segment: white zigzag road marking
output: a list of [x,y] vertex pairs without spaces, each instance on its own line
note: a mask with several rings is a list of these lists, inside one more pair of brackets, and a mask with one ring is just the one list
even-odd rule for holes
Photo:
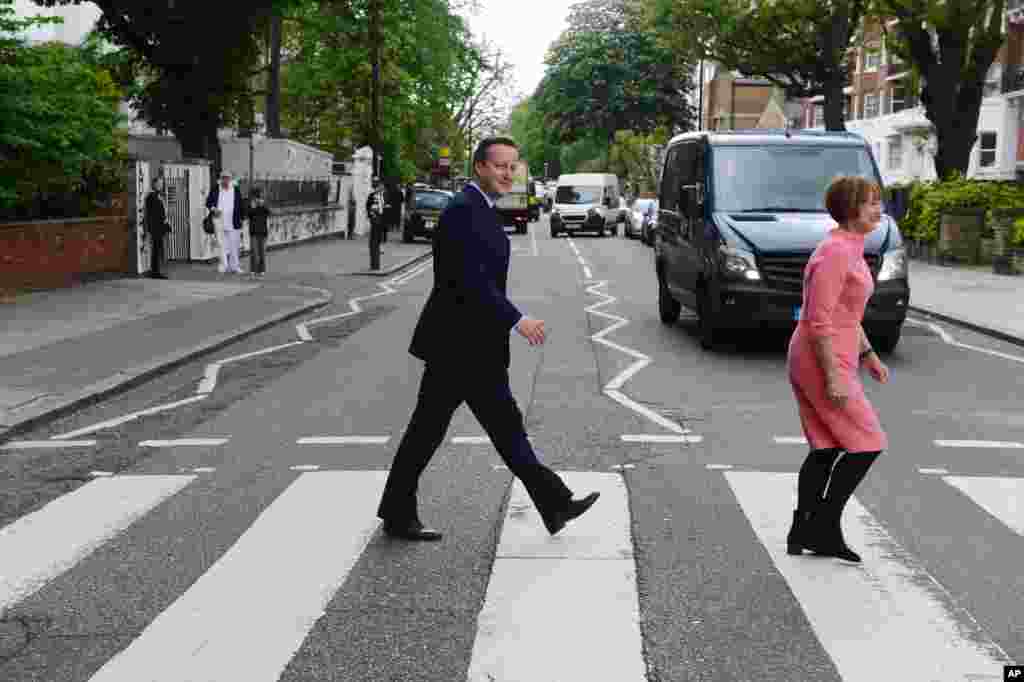
[[611,325],[590,337],[595,341],[632,357],[637,360],[604,386],[604,393],[624,406],[644,416],[655,423],[677,434],[683,434],[691,432],[675,422],[640,404],[630,398],[620,390],[631,377],[651,363],[650,357],[635,350],[610,341],[603,337],[630,323],[627,319],[620,316],[598,310],[598,308],[614,303],[618,300],[599,289],[607,285],[607,280],[602,280],[594,283],[586,289],[587,292],[605,299],[586,308],[585,311],[613,321]]
[[66,440],[123,424],[136,419],[202,400],[212,393],[216,386],[219,373],[222,366],[303,344],[314,340],[308,326],[344,318],[362,312],[360,302],[387,295],[398,293],[394,287],[402,285],[432,267],[432,255],[422,264],[389,280],[376,284],[383,290],[369,295],[353,298],[348,301],[350,311],[336,315],[328,316],[306,321],[295,326],[300,340],[220,360],[206,366],[203,377],[199,383],[195,395],[189,398],[165,405],[161,405],[125,415],[64,434],[52,436],[50,440]]
[[926,328],[938,335],[943,341],[949,345],[986,354],[1008,360],[1020,363],[1024,363],[1024,357],[1012,355],[993,350],[959,342],[954,337],[941,327],[934,323],[910,317],[906,317],[906,321],[914,325]]

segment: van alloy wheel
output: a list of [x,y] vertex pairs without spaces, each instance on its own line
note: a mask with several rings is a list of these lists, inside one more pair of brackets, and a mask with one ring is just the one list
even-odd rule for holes
[[673,324],[679,319],[681,312],[681,304],[673,298],[664,281],[663,277],[659,272],[658,277],[658,302],[659,314],[661,322],[669,325]]

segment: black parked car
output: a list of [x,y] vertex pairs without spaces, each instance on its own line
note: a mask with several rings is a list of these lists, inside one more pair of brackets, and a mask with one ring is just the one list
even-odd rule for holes
[[[852,133],[760,130],[747,132],[687,133],[670,140],[663,172],[654,247],[660,319],[667,324],[679,319],[682,304],[698,312],[701,346],[711,348],[722,331],[738,329],[794,328],[802,301],[803,269],[815,247],[835,225],[824,205],[824,190],[837,175],[860,175],[882,184],[866,141]],[[889,353],[899,341],[909,301],[908,271],[902,237],[894,220],[884,213],[879,226],[865,238],[865,257],[876,283],[862,323],[876,350]]]
[[422,189],[416,188],[413,192],[411,203],[407,206],[405,222],[403,228],[403,240],[408,243],[413,241],[414,237],[422,237],[431,238],[441,213],[452,199],[452,193],[442,190]]

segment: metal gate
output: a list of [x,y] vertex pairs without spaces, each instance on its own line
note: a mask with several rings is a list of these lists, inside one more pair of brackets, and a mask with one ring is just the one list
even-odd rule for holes
[[167,256],[168,260],[177,260],[186,261],[190,259],[190,248],[191,218],[189,183],[190,175],[190,169],[186,167],[170,165],[164,165],[163,170],[165,186],[165,196],[167,211],[167,217],[171,227]]

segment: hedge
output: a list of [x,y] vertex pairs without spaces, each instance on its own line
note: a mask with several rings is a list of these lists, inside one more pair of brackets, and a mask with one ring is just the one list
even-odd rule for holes
[[[1024,208],[1024,185],[1011,181],[996,181],[976,180],[955,177],[941,182],[936,181],[914,182],[909,185],[910,193],[907,211],[899,223],[901,231],[906,238],[930,244],[937,242],[941,214],[956,209],[982,209],[989,211],[994,208]],[[1012,236],[1013,246],[1024,247],[1024,221],[1019,221]]]

